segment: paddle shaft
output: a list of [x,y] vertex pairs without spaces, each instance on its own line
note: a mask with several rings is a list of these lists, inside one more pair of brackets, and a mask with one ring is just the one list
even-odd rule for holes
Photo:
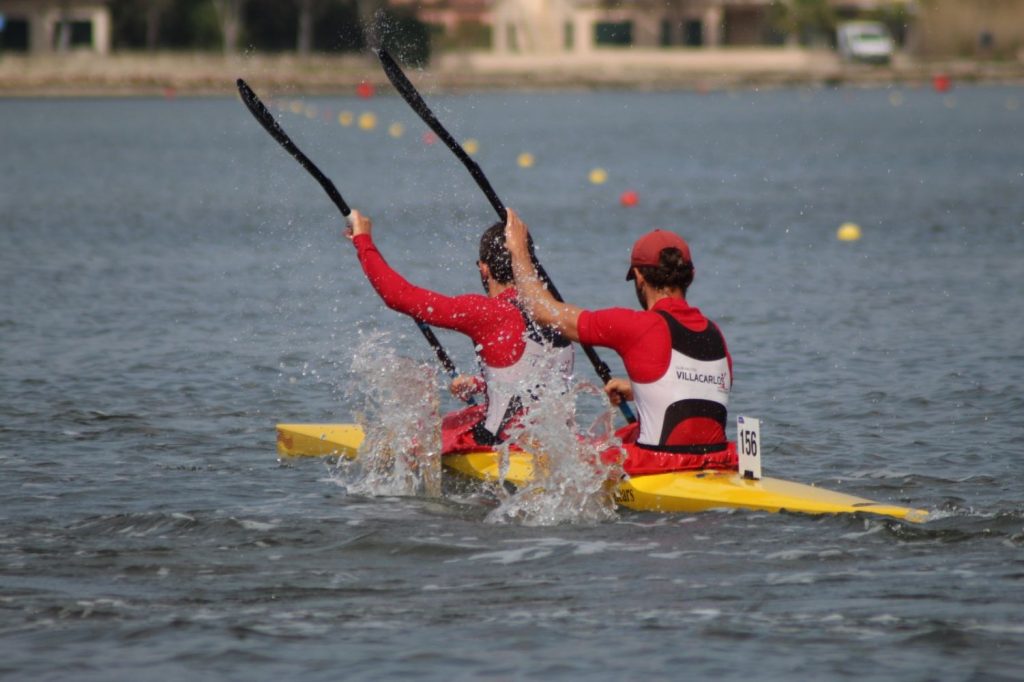
[[497,213],[502,223],[507,221],[506,208],[496,193],[480,167],[468,154],[436,117],[414,86],[408,79],[401,68],[385,48],[381,47],[374,49],[390,81],[404,99],[428,126],[456,156],[467,169]]
[[[239,78],[236,83],[244,104],[261,125],[321,186],[346,219],[352,211],[333,183],[295,144],[263,103],[243,79]],[[433,349],[439,361],[450,377],[455,378],[458,374],[455,364],[442,346],[430,327],[422,321],[414,318],[417,325]]]
[[[496,212],[502,222],[507,222],[507,210],[480,167],[466,152],[437,118],[414,86],[394,59],[384,48],[380,47],[375,50],[389,80],[403,98],[426,124],[445,144],[465,166]],[[602,382],[606,385],[612,378],[609,367],[597,354],[592,346],[581,344],[585,354],[590,361]],[[531,252],[531,259],[538,275],[554,298],[560,302],[565,302],[534,253]],[[619,408],[629,423],[636,423],[636,418],[625,400],[619,402]]]
[[245,105],[260,124],[321,186],[345,218],[350,215],[351,210],[331,180],[298,148],[259,98],[243,79],[239,78],[237,82],[238,89]]

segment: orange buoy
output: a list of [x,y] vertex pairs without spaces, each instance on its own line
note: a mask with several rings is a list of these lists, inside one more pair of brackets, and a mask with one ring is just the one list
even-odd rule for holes
[[933,81],[933,86],[936,91],[940,93],[948,92],[952,86],[951,78],[945,74],[939,74],[934,76]]
[[620,204],[624,207],[633,207],[637,205],[639,200],[637,192],[633,190],[627,190],[620,195]]
[[375,93],[375,89],[373,85],[367,81],[363,80],[357,85],[356,90],[357,96],[364,99],[368,99],[374,96]]

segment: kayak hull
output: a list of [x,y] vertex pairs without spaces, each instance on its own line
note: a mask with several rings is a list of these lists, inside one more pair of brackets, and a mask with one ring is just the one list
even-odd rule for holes
[[292,457],[303,456],[319,457],[335,455],[353,460],[357,455],[358,450],[364,439],[363,427],[353,424],[277,424],[277,450],[280,455]]
[[[747,479],[733,471],[685,471],[625,478],[616,485],[615,500],[620,506],[637,511],[688,513],[719,509],[742,509],[772,512],[783,511],[808,514],[831,514],[864,513],[920,522],[927,520],[927,511],[878,502],[813,486],[775,478]],[[281,456],[335,456],[355,459],[364,437],[362,427],[350,424],[277,424],[277,450]],[[493,482],[502,481],[521,487],[534,479],[534,467],[537,461],[530,453],[512,452],[504,464],[497,452],[482,451],[445,455],[441,461],[447,470],[472,479]]]
[[665,512],[698,512],[713,509],[729,508],[776,512],[784,511],[811,514],[868,513],[919,522],[926,520],[927,511],[882,503],[818,487],[775,478],[747,479],[733,471],[691,471],[633,477],[620,483],[615,500],[621,506],[635,510]]

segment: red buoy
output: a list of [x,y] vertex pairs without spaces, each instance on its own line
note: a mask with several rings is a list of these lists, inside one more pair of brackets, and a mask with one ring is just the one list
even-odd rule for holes
[[949,76],[945,74],[939,74],[933,77],[933,86],[936,91],[940,93],[948,92],[952,86],[951,80]]
[[422,136],[422,140],[424,144],[429,145],[436,143],[437,139],[436,134],[431,131],[425,131]]
[[620,204],[624,207],[633,207],[637,205],[639,200],[637,192],[633,190],[626,190],[620,197]]
[[356,88],[357,96],[364,99],[370,99],[375,93],[375,89],[372,84],[364,80],[360,82]]

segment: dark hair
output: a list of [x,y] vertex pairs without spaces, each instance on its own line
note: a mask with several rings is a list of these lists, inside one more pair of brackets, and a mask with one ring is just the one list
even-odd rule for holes
[[510,254],[506,246],[505,233],[505,223],[499,221],[487,229],[481,237],[479,248],[479,260],[488,266],[492,277],[500,284],[510,284],[513,280],[513,273]]
[[661,250],[659,257],[659,266],[635,266],[647,282],[656,289],[673,288],[679,288],[684,296],[694,277],[694,268],[692,262],[684,258],[682,253],[678,248],[668,247]]

